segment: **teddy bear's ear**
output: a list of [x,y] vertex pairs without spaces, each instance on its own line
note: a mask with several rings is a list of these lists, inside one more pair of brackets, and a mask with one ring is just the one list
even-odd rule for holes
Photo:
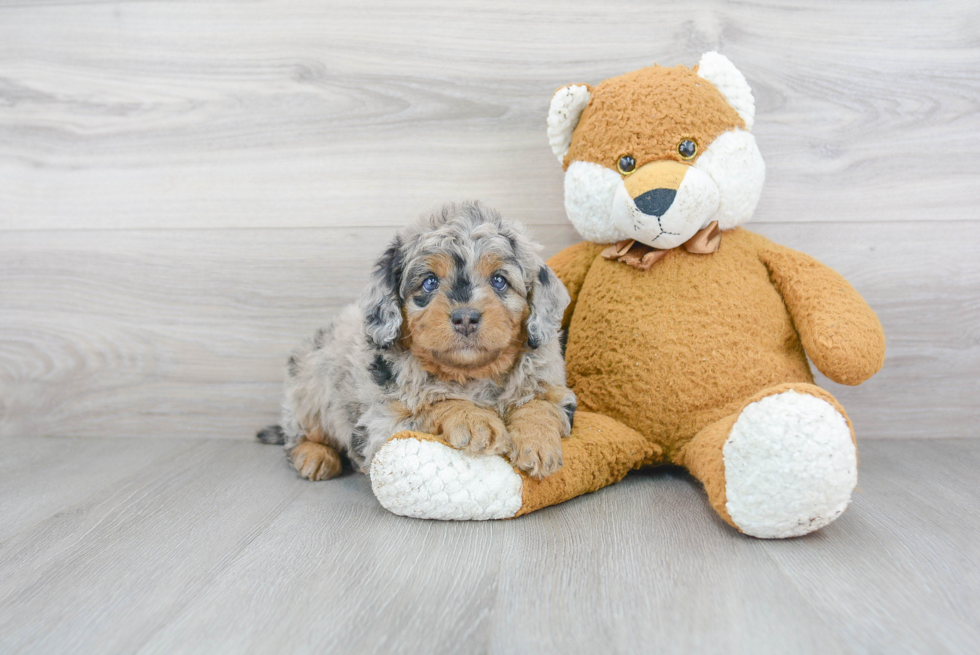
[[547,123],[547,131],[550,145],[559,162],[563,163],[571,142],[573,132],[583,111],[589,102],[591,87],[587,84],[573,84],[562,87],[556,91],[551,101]]
[[713,51],[704,54],[699,62],[697,75],[711,82],[743,120],[747,129],[751,130],[754,122],[755,108],[755,101],[750,88],[744,76],[732,63],[727,57]]

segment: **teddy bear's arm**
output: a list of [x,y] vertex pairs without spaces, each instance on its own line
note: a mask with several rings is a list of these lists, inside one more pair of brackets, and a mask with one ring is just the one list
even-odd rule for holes
[[567,330],[577,301],[579,292],[583,284],[587,274],[597,256],[605,246],[585,241],[569,247],[552,256],[547,263],[563,283],[569,293],[571,300],[565,311],[562,323],[562,329]]
[[882,327],[875,313],[851,285],[839,274],[810,256],[770,242],[760,253],[761,259],[769,269],[771,280],[782,296],[800,335],[803,347],[819,370],[835,382],[856,386],[874,375],[883,365],[885,350],[885,340]]

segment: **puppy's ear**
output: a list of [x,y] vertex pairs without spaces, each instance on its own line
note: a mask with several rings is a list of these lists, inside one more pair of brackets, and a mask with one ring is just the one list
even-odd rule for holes
[[533,280],[528,298],[531,310],[526,326],[529,347],[533,349],[549,343],[558,336],[565,310],[570,301],[570,297],[561,281],[545,263],[541,262],[538,271]]
[[384,253],[375,264],[371,280],[361,299],[361,306],[365,322],[365,331],[369,340],[382,349],[390,348],[400,337],[402,324],[401,301],[399,290],[403,272],[404,258],[401,239],[397,235]]

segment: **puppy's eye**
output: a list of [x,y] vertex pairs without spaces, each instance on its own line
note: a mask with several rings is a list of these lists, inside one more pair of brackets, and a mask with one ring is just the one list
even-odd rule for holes
[[496,274],[490,278],[490,284],[494,289],[498,291],[502,291],[506,289],[508,285],[507,281],[502,275]]
[[627,175],[633,172],[636,166],[634,157],[628,155],[623,155],[618,161],[617,168],[621,174]]
[[695,141],[689,139],[685,139],[678,144],[677,150],[682,159],[688,160],[693,158],[697,153],[697,145]]
[[421,286],[423,291],[427,293],[431,293],[438,289],[439,285],[439,281],[437,277],[433,276],[429,276],[423,281]]

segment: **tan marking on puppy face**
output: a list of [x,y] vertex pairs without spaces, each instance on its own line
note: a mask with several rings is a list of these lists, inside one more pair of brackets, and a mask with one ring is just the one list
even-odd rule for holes
[[697,76],[696,70],[680,66],[673,68],[654,66],[606,80],[592,89],[591,99],[573,133],[571,145],[564,161],[565,169],[573,161],[588,161],[616,170],[619,159],[627,155],[633,157],[637,169],[650,161],[671,160],[691,164],[697,157],[685,161],[678,152],[680,142],[689,138],[697,144],[698,155],[703,152],[717,136],[734,128],[744,128],[744,121],[710,82]]
[[443,254],[428,255],[424,259],[430,271],[441,279],[446,279],[453,267],[453,263],[449,255]]
[[[471,266],[445,255],[430,255],[425,260],[430,272],[439,279],[438,289],[427,293],[421,286],[424,274],[418,284],[407,292],[403,308],[403,343],[422,364],[424,369],[440,378],[462,382],[498,376],[510,370],[524,346],[524,322],[529,312],[527,299],[509,284],[504,291],[495,290],[489,282],[505,265],[497,255],[486,254]],[[471,309],[480,313],[478,328],[470,335],[462,335],[454,329],[451,316],[456,309]]]
[[474,267],[476,273],[479,278],[488,280],[495,273],[504,266],[504,261],[498,256],[494,254],[485,254],[479,259]]

